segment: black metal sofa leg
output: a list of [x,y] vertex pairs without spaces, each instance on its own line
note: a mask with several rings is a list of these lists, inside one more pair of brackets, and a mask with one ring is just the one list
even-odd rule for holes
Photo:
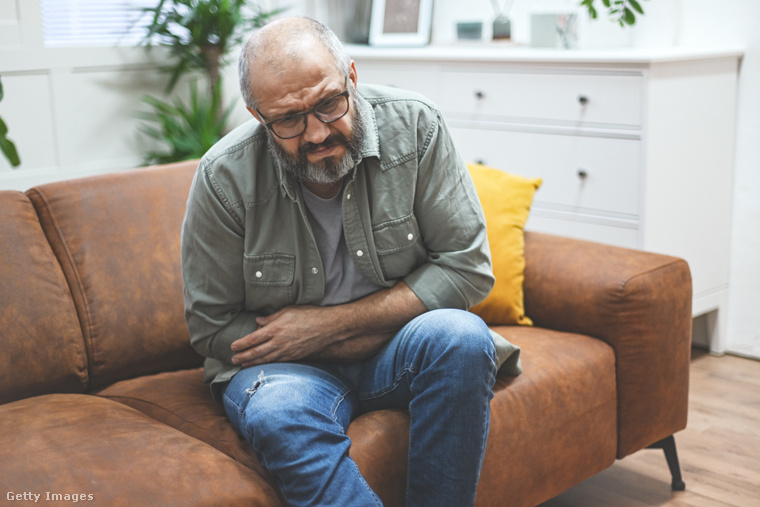
[[682,479],[680,467],[677,454],[675,440],[673,434],[649,446],[648,448],[663,449],[672,477],[671,487],[673,491],[681,491],[685,490],[685,484]]

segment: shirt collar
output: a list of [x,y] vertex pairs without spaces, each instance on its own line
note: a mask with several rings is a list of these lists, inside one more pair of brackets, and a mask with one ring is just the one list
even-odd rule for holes
[[356,100],[358,112],[364,120],[365,128],[365,137],[362,148],[361,153],[362,158],[373,156],[380,157],[379,148],[379,137],[377,123],[374,110],[370,104],[363,97],[358,89],[356,95]]

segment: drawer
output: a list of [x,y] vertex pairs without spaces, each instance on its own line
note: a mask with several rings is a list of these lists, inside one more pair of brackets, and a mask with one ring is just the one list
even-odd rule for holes
[[622,227],[609,224],[591,223],[569,216],[565,218],[557,218],[545,216],[539,210],[533,209],[525,226],[526,230],[573,238],[627,248],[634,249],[639,248],[639,229],[632,227]]
[[437,68],[433,65],[414,65],[398,63],[365,63],[357,61],[356,66],[359,83],[385,85],[414,91],[423,95],[435,103],[440,105],[440,95],[436,78]]
[[442,85],[442,108],[448,116],[472,120],[495,118],[508,118],[512,121],[542,122],[579,125],[608,124],[631,128],[641,125],[641,111],[642,77],[636,74],[613,75],[559,74],[484,72],[449,72],[443,72]]
[[556,210],[594,212],[601,215],[635,217],[639,215],[640,140],[509,131],[480,128],[461,128],[453,120],[450,124],[454,141],[467,162],[480,162],[502,170],[528,177],[541,177],[544,183],[535,196],[536,203],[544,203]]

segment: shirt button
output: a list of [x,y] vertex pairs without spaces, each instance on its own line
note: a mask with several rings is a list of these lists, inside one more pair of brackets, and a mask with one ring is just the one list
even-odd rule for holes
[[409,235],[408,233],[407,239],[411,241],[414,237],[412,233],[410,233]]
[[356,253],[356,254],[358,257],[362,257],[364,254],[362,250],[358,250]]
[[312,270],[311,270],[314,275],[318,274],[319,271],[318,268],[314,267],[313,266]]
[[257,271],[255,274],[256,278],[262,278],[263,275],[261,271]]
[[351,195],[349,192],[346,196],[346,199],[349,200],[351,199]]

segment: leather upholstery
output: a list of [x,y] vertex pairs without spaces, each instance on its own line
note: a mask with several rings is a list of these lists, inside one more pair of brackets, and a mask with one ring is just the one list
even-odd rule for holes
[[138,410],[158,421],[209,444],[270,480],[271,476],[261,467],[250,446],[234,429],[229,422],[222,407],[211,399],[209,388],[204,382],[202,368],[176,371],[143,376],[118,382],[97,393],[100,396],[122,403]]
[[605,469],[614,462],[616,450],[616,416],[615,361],[613,350],[603,342],[587,336],[521,326],[501,326],[493,329],[521,348],[523,372],[519,377],[498,376],[492,403],[491,427],[476,505],[481,506],[532,506],[551,498],[572,486]]
[[614,349],[617,363],[618,429],[618,459],[639,450],[686,427],[688,404],[689,365],[691,345],[691,279],[688,264],[681,259],[529,232],[526,237],[525,310],[537,326],[589,335],[605,341]]
[[43,233],[33,207],[23,192],[3,191],[0,195],[0,345],[0,403],[51,392],[84,392],[88,382],[87,362],[82,335],[69,289],[60,267]]
[[168,370],[199,366],[202,361],[190,346],[184,319],[182,284],[179,261],[179,233],[188,192],[197,162],[185,162],[147,170],[138,169],[74,181],[67,181],[38,186],[26,192],[34,204],[47,237],[62,266],[74,297],[87,349],[91,388],[98,388],[121,379]]
[[[523,374],[518,377],[498,376],[492,403],[491,428],[476,501],[478,507],[526,506],[537,505],[610,466],[615,461],[616,443],[616,409],[614,357],[612,349],[603,342],[584,336],[519,326],[500,326],[493,329],[522,348]],[[406,411],[378,411],[360,417],[353,421],[347,433],[352,439],[351,454],[370,485],[378,494],[386,506],[403,506],[408,442],[409,417]]]
[[42,493],[44,501],[46,492],[61,494],[93,494],[94,505],[129,507],[133,506],[180,505],[184,506],[235,505],[280,506],[278,495],[259,475],[209,446],[119,403],[93,396],[74,394],[58,394],[26,399],[0,406],[0,463],[13,466],[2,466],[2,483],[9,491]]

